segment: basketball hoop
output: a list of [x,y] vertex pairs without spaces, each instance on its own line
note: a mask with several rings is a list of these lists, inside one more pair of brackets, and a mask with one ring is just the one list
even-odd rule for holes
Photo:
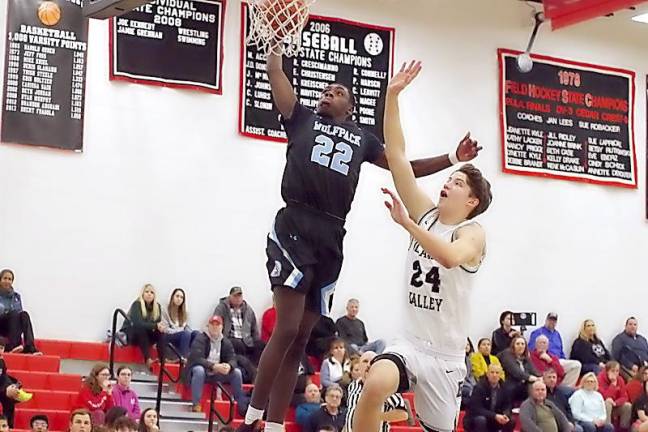
[[258,50],[266,54],[274,54],[292,57],[298,54],[301,49],[301,33],[308,20],[310,5],[316,0],[248,0],[250,19],[250,27],[247,41],[248,45],[255,45]]

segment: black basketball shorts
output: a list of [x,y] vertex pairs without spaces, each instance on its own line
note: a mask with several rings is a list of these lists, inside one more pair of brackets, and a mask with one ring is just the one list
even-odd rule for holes
[[286,286],[306,295],[305,306],[307,310],[324,315],[328,314],[332,305],[334,292],[343,261],[342,243],[346,232],[342,222],[311,209],[291,205],[280,210],[276,215],[273,226],[268,235],[266,248],[267,260],[266,265],[272,287]]

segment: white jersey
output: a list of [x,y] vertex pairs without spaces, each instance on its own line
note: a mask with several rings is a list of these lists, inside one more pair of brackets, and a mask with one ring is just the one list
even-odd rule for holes
[[[475,275],[479,267],[460,266],[450,269],[445,268],[429,255],[413,237],[408,250],[406,273],[407,299],[405,322],[405,334],[407,339],[423,350],[458,361],[464,360],[471,313],[470,306],[470,296]],[[458,229],[477,222],[468,220],[456,225],[445,225],[440,222],[438,208],[433,208],[422,216],[419,226],[439,236],[448,243],[452,242]]]

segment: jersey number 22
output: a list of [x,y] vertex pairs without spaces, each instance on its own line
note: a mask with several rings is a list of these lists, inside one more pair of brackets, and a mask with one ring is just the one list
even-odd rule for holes
[[[344,142],[338,142],[337,144],[330,138],[324,135],[318,135],[315,139],[316,145],[313,147],[311,155],[311,161],[340,173],[344,175],[348,175],[349,167],[348,162],[351,161],[353,154],[353,150],[350,145]],[[334,155],[331,157],[331,152]]]
[[439,267],[434,266],[430,270],[425,276],[424,281],[422,279],[421,281],[423,272],[419,261],[417,260],[413,262],[413,272],[410,282],[411,285],[419,289],[425,283],[430,284],[432,293],[440,293],[440,284]]

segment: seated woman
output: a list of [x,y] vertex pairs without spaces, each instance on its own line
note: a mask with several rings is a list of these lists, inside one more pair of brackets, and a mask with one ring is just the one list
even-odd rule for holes
[[90,412],[93,425],[99,425],[104,424],[106,413],[114,406],[112,395],[112,385],[110,381],[110,374],[107,364],[99,363],[94,366],[89,374],[85,379],[78,396],[76,407],[86,409]]
[[164,354],[166,359],[174,360],[183,360],[188,357],[192,337],[201,332],[195,331],[194,333],[188,325],[188,315],[186,309],[186,295],[184,290],[180,288],[175,288],[172,293],[167,308],[162,310],[162,321],[164,328],[162,335],[162,344],[165,348],[169,342],[178,350],[182,358],[176,359],[169,353]]
[[596,376],[593,372],[589,372],[582,377],[581,382],[581,388],[574,392],[569,401],[570,408],[573,416],[577,423],[583,428],[584,432],[614,432],[614,428],[606,419],[607,417],[605,403],[602,396],[598,391],[598,381]]
[[511,311],[504,311],[499,316],[500,327],[492,332],[491,343],[492,341],[492,353],[496,355],[509,348],[514,336],[519,335],[519,333],[516,329],[512,328],[513,314]]
[[629,430],[631,422],[632,408],[626,391],[624,379],[620,375],[620,364],[615,361],[609,361],[603,370],[599,373],[598,378],[599,391],[604,398],[608,423],[612,423],[612,419],[619,419],[619,425],[622,430]]
[[643,383],[643,387],[640,395],[637,399],[633,404],[632,411],[632,425],[631,432],[648,432],[648,381]]
[[588,372],[593,372],[597,375],[607,362],[611,360],[611,356],[601,339],[597,336],[595,322],[590,319],[586,319],[582,324],[580,329],[578,338],[574,341],[570,355],[571,360],[577,360],[581,362],[581,376]]
[[630,402],[633,403],[637,401],[644,391],[645,383],[648,382],[648,367],[642,366],[635,375],[626,385],[626,390]]
[[13,270],[5,269],[0,272],[0,335],[5,336],[8,340],[6,350],[13,353],[42,354],[35,348],[32,323],[29,314],[23,308],[20,294],[13,289],[14,275]]
[[541,379],[540,374],[533,365],[530,360],[527,343],[523,336],[517,336],[513,337],[510,347],[500,353],[498,357],[505,372],[506,376],[504,386],[511,396],[513,402],[520,402],[525,400],[528,396],[527,388],[529,384]]
[[345,372],[350,372],[350,359],[345,347],[345,341],[340,338],[336,338],[331,341],[326,359],[323,361],[320,373],[321,384],[324,390],[325,389],[333,384],[338,384],[342,386],[348,386],[349,382],[344,379]]
[[159,428],[157,425],[158,420],[158,416],[157,411],[153,408],[147,408],[142,412],[141,417],[139,423],[139,428],[138,432],[159,432]]
[[[485,375],[490,364],[496,364],[501,366],[499,359],[495,355],[491,354],[491,342],[489,338],[483,338],[478,341],[478,351],[470,355],[470,360],[472,371],[472,375],[477,382],[481,377]],[[505,373],[502,369],[501,375],[501,379],[505,380]]]
[[154,287],[150,284],[145,284],[140,295],[132,304],[129,310],[128,315],[131,325],[127,325],[122,329],[127,335],[129,345],[139,346],[147,367],[150,368],[153,362],[150,355],[150,349],[153,344],[159,344],[161,334],[166,328],[161,321],[161,306],[156,300],[156,293]]

